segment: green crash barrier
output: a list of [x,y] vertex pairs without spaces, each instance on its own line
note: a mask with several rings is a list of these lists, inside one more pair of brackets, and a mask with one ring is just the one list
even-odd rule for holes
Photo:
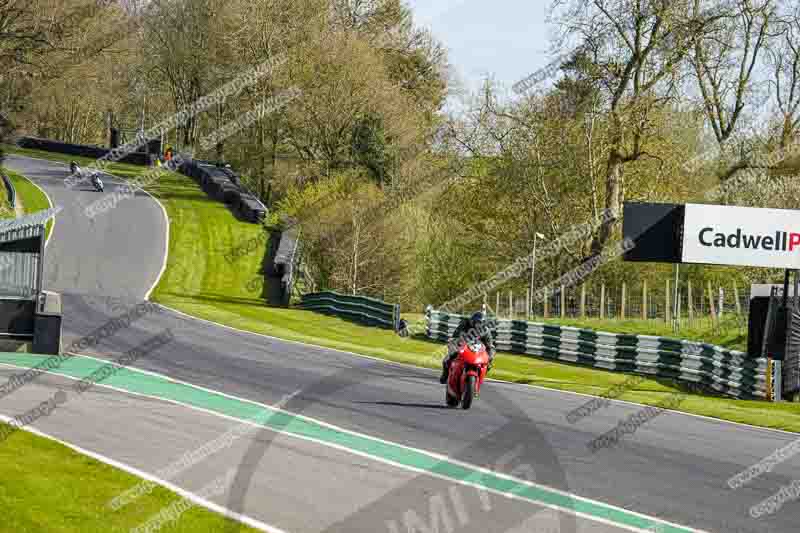
[[345,295],[330,291],[303,294],[298,308],[320,312],[352,320],[365,325],[384,328],[398,331],[400,319],[400,305],[387,303],[377,299],[361,296]]
[[[498,318],[493,332],[498,350],[521,354],[528,354],[608,370],[630,372],[689,382],[740,399],[771,399],[774,388],[773,366],[768,359],[704,343],[655,336],[618,334],[572,327]],[[463,316],[440,312],[429,308],[426,312],[426,334],[430,339],[446,342],[451,336]]]

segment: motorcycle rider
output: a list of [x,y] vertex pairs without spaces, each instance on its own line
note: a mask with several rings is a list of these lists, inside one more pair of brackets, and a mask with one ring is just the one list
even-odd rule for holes
[[99,191],[103,191],[103,185],[101,180],[99,176],[95,171],[91,175],[91,181],[94,187]]
[[494,344],[494,340],[489,327],[486,322],[485,314],[481,311],[475,313],[469,318],[462,319],[448,343],[448,353],[443,362],[443,370],[440,380],[440,384],[445,384],[448,378],[450,366],[457,356],[460,348],[466,342],[479,339],[485,345],[489,360],[488,370],[491,370],[492,365],[496,350]]

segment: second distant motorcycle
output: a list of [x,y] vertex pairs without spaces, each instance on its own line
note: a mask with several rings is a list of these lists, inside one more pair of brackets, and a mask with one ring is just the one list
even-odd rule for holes
[[98,174],[94,173],[91,177],[91,181],[96,191],[100,192],[104,192],[104,187],[103,183]]

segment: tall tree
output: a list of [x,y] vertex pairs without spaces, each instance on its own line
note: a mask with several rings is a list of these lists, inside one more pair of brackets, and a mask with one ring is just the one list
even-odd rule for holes
[[[82,61],[99,52],[104,46],[87,46],[78,53],[75,44],[83,41],[86,30],[108,13],[117,9],[113,2],[90,0],[1,0],[0,5],[0,84],[4,97],[0,102],[0,126],[4,139],[14,128],[14,116],[25,110],[30,104],[30,94],[35,82],[37,86],[43,81],[64,76],[66,69],[59,68],[55,61],[80,57]],[[112,13],[111,20],[116,18]]]
[[691,61],[702,100],[702,105],[717,141],[724,152],[726,144],[736,131],[737,126],[748,103],[755,104],[754,78],[759,61],[767,47],[771,30],[776,14],[776,0],[740,0],[722,5],[716,10],[702,12],[700,0],[694,0],[693,10],[697,17],[703,19],[705,29],[694,41]]
[[[225,62],[228,57],[220,38],[220,29],[214,21],[225,8],[224,3],[218,0],[156,0],[149,7],[142,41],[143,55],[147,60],[148,69],[143,75],[166,87],[171,95],[175,111],[188,107],[203,95],[215,88],[228,73]],[[193,146],[199,137],[199,116],[190,116],[179,128],[184,146]]]
[[779,135],[779,145],[781,149],[785,149],[795,141],[800,134],[800,6],[796,6],[780,24],[781,34],[770,50],[771,77],[770,84],[774,88],[775,100],[780,114]]
[[681,68],[703,26],[689,16],[694,0],[556,0],[553,5],[565,36],[585,41],[584,48],[593,61],[592,73],[605,95],[605,106],[609,119],[608,153],[605,166],[605,207],[612,215],[603,221],[591,245],[593,253],[597,254],[610,239],[619,219],[624,193],[624,166],[649,156],[648,144],[651,140],[650,118],[653,113],[672,104],[678,95]]

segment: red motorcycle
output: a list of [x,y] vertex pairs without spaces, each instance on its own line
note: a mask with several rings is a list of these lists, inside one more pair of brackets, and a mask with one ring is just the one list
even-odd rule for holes
[[446,402],[449,407],[457,407],[460,402],[463,409],[470,409],[473,399],[479,396],[480,389],[488,370],[489,358],[485,347],[482,342],[478,341],[461,346],[457,356],[452,362],[450,367],[446,392]]

